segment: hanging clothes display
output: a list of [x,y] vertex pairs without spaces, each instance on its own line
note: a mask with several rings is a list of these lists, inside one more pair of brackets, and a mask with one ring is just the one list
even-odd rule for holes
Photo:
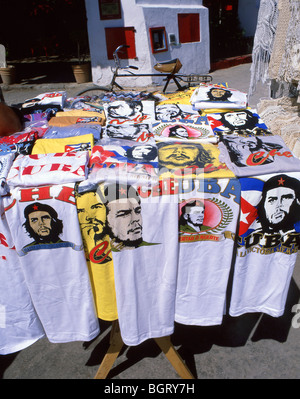
[[13,241],[20,263],[32,302],[46,335],[50,342],[68,342],[78,340],[88,341],[99,335],[99,326],[95,311],[94,302],[83,248],[74,195],[74,184],[58,185],[50,186],[12,189],[10,197],[3,197],[3,204],[8,225],[13,237]]

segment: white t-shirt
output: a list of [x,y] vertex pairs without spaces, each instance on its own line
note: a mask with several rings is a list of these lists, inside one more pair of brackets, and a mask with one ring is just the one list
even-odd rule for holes
[[[294,188],[300,185],[300,173],[289,173],[288,175],[280,174],[265,175],[257,177],[241,178],[241,209],[239,227],[239,244],[236,255],[229,312],[231,316],[237,316],[250,312],[262,312],[274,317],[280,317],[284,311],[287,295],[300,243],[299,234],[299,207],[295,201]],[[280,200],[282,205],[280,211],[275,206]],[[283,218],[281,225],[277,222]],[[287,219],[292,214],[291,220]]]
[[[74,196],[74,184],[26,188],[14,188],[10,198],[3,197],[7,221],[14,238],[14,244],[19,257],[20,263],[32,301],[47,337],[52,342],[66,342],[78,340],[84,341],[93,339],[99,332],[99,324],[95,312],[94,302],[82,242]],[[49,229],[53,235],[49,240]],[[22,225],[29,220],[29,225]],[[44,238],[44,243],[40,240]]]
[[[1,209],[0,228],[0,324],[0,354],[4,355],[16,352],[24,349],[34,343],[45,335],[44,331],[36,312],[26,283],[23,270],[22,270],[19,258],[13,246],[12,238],[8,227],[6,218]],[[3,208],[3,202],[0,198],[0,208]]]
[[[118,186],[117,191],[124,199],[121,207],[116,209],[118,200],[107,205],[108,211],[107,216],[108,226],[113,226],[111,236],[116,235],[123,240],[127,239],[131,241],[124,245],[111,238],[111,246],[115,249],[112,253],[114,265],[117,303],[119,323],[122,338],[125,344],[131,346],[137,345],[150,338],[154,338],[171,335],[174,330],[174,314],[178,253],[178,200],[177,195],[160,195],[158,186],[142,186],[133,184],[129,190],[123,186]],[[134,196],[129,206],[126,198],[129,192]],[[110,198],[114,198],[114,189],[110,189],[112,193]],[[134,188],[138,188],[138,196],[135,192]]]
[[230,272],[239,207],[240,193],[240,187],[238,179],[207,179],[201,181],[196,179],[193,186],[190,180],[184,188],[184,193],[180,195],[179,212],[179,237],[180,241],[178,275],[176,297],[175,321],[183,324],[204,326],[221,324],[224,312],[229,273]]

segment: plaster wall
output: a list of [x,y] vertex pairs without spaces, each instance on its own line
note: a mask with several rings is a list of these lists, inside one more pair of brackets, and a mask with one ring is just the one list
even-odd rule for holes
[[[121,66],[132,65],[139,67],[139,73],[159,73],[152,68],[158,62],[179,58],[183,66],[179,73],[208,73],[210,68],[209,43],[209,33],[208,10],[202,6],[202,0],[147,0],[121,0],[122,18],[114,20],[101,20],[98,3],[96,0],[85,0],[86,8],[93,82],[103,85],[110,83],[112,75],[113,60],[108,60],[107,56],[105,34],[105,27],[128,27],[133,26],[135,30],[136,59],[121,60]],[[177,13],[200,13],[200,42],[179,44]],[[149,28],[162,26],[166,28],[168,51],[152,54],[149,32]],[[138,87],[163,83],[162,78],[142,77],[144,78],[121,78],[117,81],[123,86]],[[177,41],[176,46],[169,43],[169,34],[175,34]]]

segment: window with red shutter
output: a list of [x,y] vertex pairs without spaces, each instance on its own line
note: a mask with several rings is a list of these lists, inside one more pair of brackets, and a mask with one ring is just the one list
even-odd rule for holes
[[180,43],[199,42],[200,40],[200,18],[199,13],[193,13],[189,14],[178,14],[179,39]]
[[122,52],[118,53],[120,59],[132,59],[136,58],[135,35],[135,27],[116,27],[114,28],[105,28],[105,32],[107,51],[107,55],[108,59],[113,59],[113,53],[117,47],[125,44],[131,47],[122,49]]

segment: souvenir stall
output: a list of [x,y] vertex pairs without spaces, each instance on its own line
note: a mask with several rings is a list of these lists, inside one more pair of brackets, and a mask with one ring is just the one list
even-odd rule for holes
[[[95,378],[105,378],[124,344],[134,347],[149,339],[155,340],[182,378],[194,378],[170,342],[175,322],[185,325],[206,326],[221,325],[225,312],[226,296],[230,288],[229,315],[237,316],[250,312],[262,312],[274,317],[282,316],[299,246],[300,162],[279,135],[274,135],[256,110],[248,107],[246,94],[225,83],[213,84],[204,83],[181,92],[168,94],[129,91],[107,94],[100,97],[87,95],[70,98],[63,91],[44,93],[23,103],[20,109],[24,119],[23,130],[0,139],[1,190],[0,249],[0,354],[8,354],[24,349],[44,336],[52,343],[93,340],[99,333],[99,319],[112,322],[111,344]],[[233,279],[229,288],[229,276],[232,270]]]
[[300,82],[300,62],[299,53],[300,31],[299,23],[300,13],[300,4],[299,0],[261,0],[252,54],[251,77],[249,92],[250,97],[255,92],[257,83],[260,81],[264,84],[269,86],[270,93],[270,97],[266,99],[262,98],[257,105],[257,111],[274,134],[281,136],[286,143],[296,156],[300,157]]

